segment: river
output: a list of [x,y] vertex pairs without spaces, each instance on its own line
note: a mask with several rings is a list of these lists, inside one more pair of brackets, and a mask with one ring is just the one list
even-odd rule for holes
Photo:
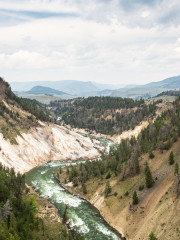
[[[62,188],[54,177],[54,173],[56,172],[59,167],[63,167],[69,165],[69,163],[65,163],[60,161],[50,162],[38,167],[34,168],[28,173],[26,177],[28,184],[35,188],[39,193],[41,197],[46,198],[53,204],[57,207],[61,216],[63,215],[66,204],[68,207],[67,214],[67,218],[71,219],[70,226],[74,228],[74,229],[82,234],[86,240],[119,240],[121,239],[117,233],[107,224],[99,214],[97,210],[93,207],[86,201],[75,196],[74,196]],[[110,140],[100,139],[101,142],[106,145],[106,151],[108,151],[110,146],[112,143]]]

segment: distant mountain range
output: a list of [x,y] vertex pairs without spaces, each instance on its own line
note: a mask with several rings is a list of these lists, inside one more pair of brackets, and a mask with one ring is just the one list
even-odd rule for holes
[[64,95],[68,95],[70,94],[57,90],[47,87],[41,86],[36,86],[34,87],[30,90],[25,92],[28,94],[43,95],[61,95],[59,96]]
[[64,80],[62,81],[44,81],[24,82],[10,82],[11,87],[13,91],[23,92],[31,90],[33,87],[40,86],[51,88],[56,90],[65,92],[72,95],[80,96],[87,95],[96,94],[96,92],[103,91],[101,90],[108,89],[113,90],[125,86],[123,85],[118,85],[104,84],[92,82],[87,82],[72,80]]
[[66,98],[73,98],[69,95],[71,95],[79,97],[98,96],[126,97],[135,98],[139,98],[141,97],[146,98],[155,96],[161,92],[171,90],[180,89],[180,76],[172,77],[161,81],[156,82],[152,82],[144,85],[130,85],[124,86],[126,85],[120,87],[119,85],[103,84],[92,82],[87,82],[71,80],[55,81],[22,82],[10,82],[13,91],[24,92],[27,94],[32,94],[36,95],[41,94],[58,95],[63,98],[63,95],[66,95]]
[[180,89],[180,76],[176,76],[176,77],[167,78],[167,79],[160,81],[156,82],[152,82],[144,85],[140,85],[130,88],[124,88],[112,91],[112,92],[110,95],[110,96],[115,97],[122,97],[139,98],[141,97],[146,98],[155,96],[158,94],[164,91],[171,90]]

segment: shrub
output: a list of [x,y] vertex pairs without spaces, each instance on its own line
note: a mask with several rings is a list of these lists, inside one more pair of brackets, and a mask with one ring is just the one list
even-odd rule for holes
[[170,165],[174,164],[174,155],[173,151],[171,151],[169,157],[169,163]]
[[107,175],[106,174],[106,179],[112,178],[111,177],[111,175],[109,171]]
[[129,192],[127,190],[124,194],[124,196],[128,196],[129,194]]
[[155,157],[155,156],[152,151],[149,153],[149,158],[152,159]]
[[144,185],[139,185],[139,191],[142,191],[144,189]]
[[146,186],[147,188],[151,188],[153,186],[154,182],[153,178],[152,177],[151,171],[147,163],[146,165],[145,172]]
[[152,231],[149,236],[149,240],[158,240],[158,239]]
[[133,202],[134,206],[136,203],[137,205],[139,201],[136,190],[133,194]]

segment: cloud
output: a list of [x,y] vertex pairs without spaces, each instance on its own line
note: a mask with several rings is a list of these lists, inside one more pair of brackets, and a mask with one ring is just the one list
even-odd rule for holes
[[78,17],[82,19],[87,19],[103,23],[110,23],[115,20],[122,24],[126,26],[133,27],[146,27],[148,28],[156,26],[172,25],[179,26],[180,22],[180,17],[178,9],[180,9],[180,4],[179,0],[110,0],[88,0],[84,1],[80,0],[50,0],[52,1],[44,0],[30,0],[32,1],[24,0],[18,0],[14,1],[10,0],[4,1],[0,0],[0,11],[6,18],[3,22],[7,24],[8,17],[9,15],[9,20],[12,24],[12,15],[16,16],[15,17],[15,24],[18,18],[26,20],[36,18],[62,17],[66,18],[70,17]]
[[158,80],[168,76],[179,74],[180,56],[180,48],[179,41],[180,25],[178,10],[179,2],[174,0],[170,1],[165,0],[161,1],[99,0],[70,0],[62,1],[54,0],[50,1],[46,0],[36,0],[27,1],[23,0],[5,1],[0,1],[0,19],[2,19],[0,29],[1,34],[0,43],[0,70],[4,78],[13,81],[21,79],[38,80],[58,80],[63,79],[92,80],[117,83],[124,80],[128,83],[135,81],[139,83],[150,81]]

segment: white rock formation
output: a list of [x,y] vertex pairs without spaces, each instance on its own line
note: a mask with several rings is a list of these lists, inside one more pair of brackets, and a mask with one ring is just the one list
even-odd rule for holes
[[41,123],[41,127],[33,128],[27,133],[22,133],[22,137],[18,135],[16,139],[19,145],[11,145],[10,142],[4,139],[2,134],[0,132],[0,161],[3,165],[14,168],[16,172],[24,173],[35,167],[44,163],[51,160],[71,160],[73,161],[81,158],[86,159],[94,158],[100,155],[97,149],[103,149],[100,143],[96,140],[92,140],[81,135],[64,127],[53,124],[46,125],[48,124]]

